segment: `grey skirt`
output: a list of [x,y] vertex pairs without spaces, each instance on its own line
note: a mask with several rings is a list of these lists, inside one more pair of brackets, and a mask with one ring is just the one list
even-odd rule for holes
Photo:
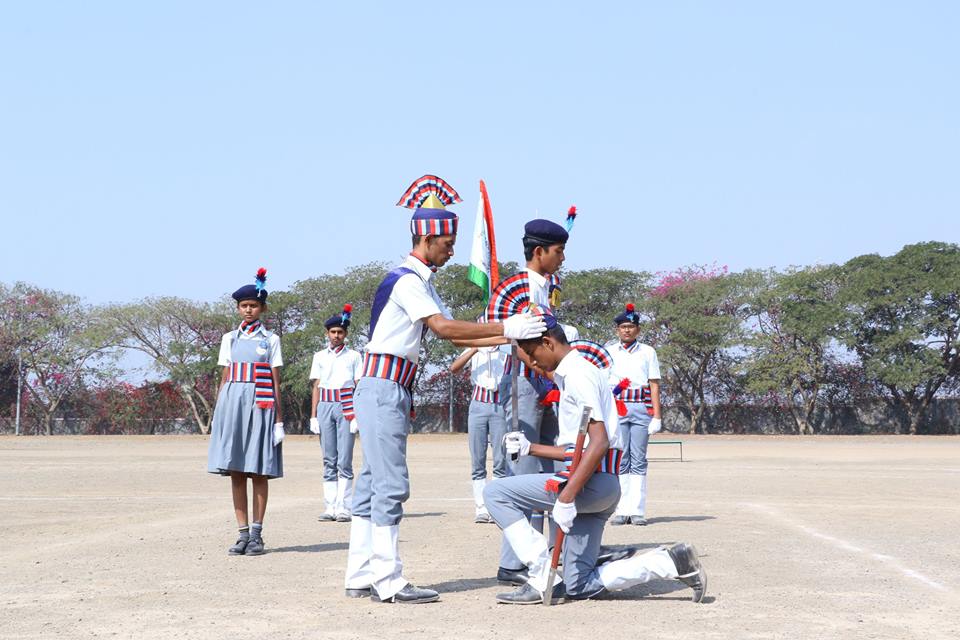
[[275,409],[263,409],[256,406],[254,396],[254,385],[250,383],[227,382],[220,391],[213,416],[208,453],[208,472],[227,476],[233,471],[276,478],[283,477],[282,444],[273,446],[273,427],[275,420]]

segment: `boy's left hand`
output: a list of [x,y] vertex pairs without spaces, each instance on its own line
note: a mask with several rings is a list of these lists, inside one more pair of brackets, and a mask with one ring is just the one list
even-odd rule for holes
[[552,517],[564,534],[568,534],[577,515],[577,511],[575,502],[562,502],[558,499],[555,504],[552,511]]
[[273,445],[276,446],[280,444],[283,440],[285,436],[284,426],[283,422],[278,422],[274,424],[273,435]]

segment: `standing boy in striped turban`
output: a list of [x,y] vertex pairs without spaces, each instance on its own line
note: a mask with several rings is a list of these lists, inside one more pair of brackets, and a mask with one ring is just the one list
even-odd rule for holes
[[377,290],[371,308],[370,338],[365,350],[362,376],[355,389],[354,402],[358,422],[364,430],[361,439],[364,463],[356,485],[345,585],[348,598],[369,596],[376,601],[394,603],[424,603],[439,600],[437,591],[415,587],[403,577],[398,545],[399,527],[410,489],[406,457],[406,439],[411,426],[411,390],[415,380],[422,339],[427,330],[463,346],[491,346],[542,334],[545,323],[527,314],[510,317],[504,321],[482,324],[453,320],[433,285],[433,274],[454,255],[458,217],[445,207],[460,200],[455,190],[439,177],[427,175],[414,182],[397,204],[416,209],[410,224],[412,252],[398,267],[388,273]]
[[352,486],[354,476],[352,464],[354,444],[354,435],[357,429],[353,406],[354,387],[362,372],[362,357],[359,352],[345,346],[345,341],[350,323],[352,305],[344,305],[343,311],[325,320],[328,343],[327,348],[314,354],[309,378],[313,383],[310,428],[313,433],[319,434],[323,453],[323,490],[326,509],[319,517],[320,521],[348,522],[351,518]]

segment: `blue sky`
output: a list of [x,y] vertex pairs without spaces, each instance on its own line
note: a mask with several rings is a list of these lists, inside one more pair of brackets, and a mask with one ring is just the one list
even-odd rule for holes
[[249,281],[257,266],[268,266],[273,288],[374,260],[396,260],[408,250],[407,212],[392,206],[412,179],[430,171],[450,181],[464,198],[458,261],[466,262],[480,178],[489,186],[503,259],[519,259],[522,222],[537,215],[561,221],[570,203],[581,211],[568,251],[568,268],[611,266],[658,271],[696,263],[724,263],[735,269],[844,261],[865,252],[891,253],[907,243],[925,240],[958,241],[960,204],[960,4],[951,2],[759,2],[579,3],[63,2],[5,3],[0,10],[0,204],[6,241],[0,256],[3,282],[22,280],[79,294],[96,303],[165,294],[210,300]]

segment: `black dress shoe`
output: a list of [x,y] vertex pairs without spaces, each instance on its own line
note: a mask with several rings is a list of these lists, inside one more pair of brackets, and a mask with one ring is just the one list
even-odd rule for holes
[[601,547],[600,552],[597,558],[596,566],[629,558],[633,556],[637,553],[637,548],[633,547],[627,547],[618,549],[607,547]]
[[420,588],[408,583],[399,591],[390,598],[381,599],[374,589],[371,589],[371,600],[375,602],[409,604],[415,604],[435,602],[439,600],[439,594],[436,590]]
[[610,524],[614,526],[619,526],[629,524],[630,520],[629,516],[619,515],[613,516],[610,520]]
[[701,565],[696,551],[694,547],[685,543],[680,543],[671,547],[667,551],[674,563],[678,574],[678,579],[693,590],[692,600],[697,603],[701,602],[705,594],[707,585],[707,576]]
[[524,568],[517,570],[507,569],[499,566],[497,574],[497,580],[499,585],[506,586],[521,586],[527,583],[528,577],[528,570]]
[[[504,604],[508,604],[531,605],[543,603],[543,594],[527,582],[526,584],[512,592],[503,593],[496,595],[496,602]],[[554,586],[551,604],[562,604],[565,596],[564,585],[562,582]]]
[[351,598],[362,598],[371,596],[371,587],[365,588],[357,588],[353,589],[349,588],[345,589],[345,593],[346,597]]

